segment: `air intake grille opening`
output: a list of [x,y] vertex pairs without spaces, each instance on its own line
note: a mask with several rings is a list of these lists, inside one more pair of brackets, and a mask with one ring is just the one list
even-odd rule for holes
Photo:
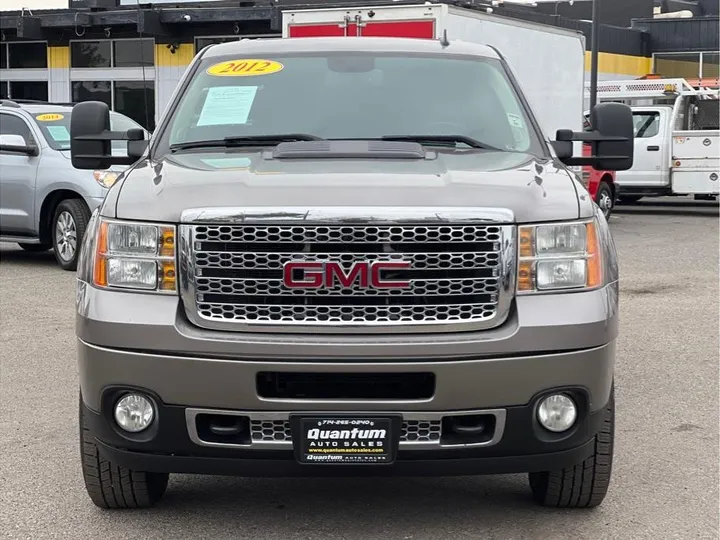
[[434,395],[435,387],[435,375],[431,373],[326,373],[260,372],[257,376],[257,392],[260,397],[279,399],[395,399],[399,400],[428,399]]

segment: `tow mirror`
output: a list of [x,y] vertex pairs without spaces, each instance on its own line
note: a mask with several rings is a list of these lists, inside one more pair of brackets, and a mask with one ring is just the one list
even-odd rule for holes
[[[592,131],[582,132],[574,132],[570,130],[557,130],[556,141],[551,142],[558,158],[567,165],[589,165],[598,170],[611,170],[618,171],[627,170],[632,167],[634,158],[634,133],[632,111],[627,105],[616,103],[603,103],[595,106],[591,112],[590,119]],[[574,141],[586,142],[590,143],[592,150],[590,157],[572,157],[572,145]]]
[[80,169],[103,170],[107,169],[114,165],[132,165],[138,158],[130,155],[126,156],[112,156],[111,141],[143,141],[144,133],[142,129],[132,129],[122,132],[114,132],[110,130],[110,121],[109,108],[106,103],[97,101],[89,101],[80,103],[74,106],[70,124],[71,140],[71,159],[73,167]]

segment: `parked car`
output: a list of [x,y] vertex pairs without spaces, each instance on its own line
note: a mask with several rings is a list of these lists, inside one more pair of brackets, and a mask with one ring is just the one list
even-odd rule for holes
[[[18,243],[25,251],[38,252],[53,249],[59,266],[67,270],[76,270],[78,249],[92,211],[99,206],[108,190],[126,167],[118,164],[107,170],[84,171],[73,168],[70,159],[70,127],[73,105],[49,103],[0,100],[0,241]],[[131,119],[113,111],[110,115],[111,130],[144,129]],[[127,144],[118,141],[112,143],[112,153],[119,156],[127,152]]]

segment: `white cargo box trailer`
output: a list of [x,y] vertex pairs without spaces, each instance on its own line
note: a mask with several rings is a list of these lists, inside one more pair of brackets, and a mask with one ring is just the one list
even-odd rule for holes
[[[427,3],[363,7],[340,7],[288,10],[283,11],[283,38],[292,38],[328,36],[393,37],[441,39],[446,31],[448,39],[489,45],[498,50],[509,64],[548,139],[553,140],[557,129],[583,130],[585,39],[582,33],[493,15],[477,9]],[[580,153],[579,142],[575,152]]]

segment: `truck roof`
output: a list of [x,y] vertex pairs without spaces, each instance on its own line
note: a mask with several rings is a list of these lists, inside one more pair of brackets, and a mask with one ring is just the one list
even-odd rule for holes
[[498,59],[499,55],[492,47],[463,41],[451,41],[449,45],[443,46],[440,41],[427,39],[372,37],[332,37],[304,38],[264,39],[249,39],[213,45],[208,48],[202,56],[207,57],[215,57],[239,54],[246,58],[261,54],[310,53],[333,51],[349,51],[444,54],[450,55],[461,54],[479,56]]

